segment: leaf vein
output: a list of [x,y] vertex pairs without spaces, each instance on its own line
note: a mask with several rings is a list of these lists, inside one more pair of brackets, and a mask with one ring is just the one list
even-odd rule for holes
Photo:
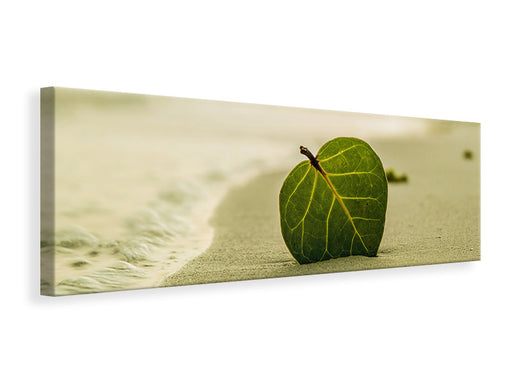
[[355,230],[354,233],[353,238],[352,236],[350,251],[349,250],[350,255],[352,255],[353,245],[354,240],[357,232],[357,230]]
[[[299,187],[305,179],[307,175],[312,167],[310,164],[307,170],[303,176],[290,195],[286,203],[285,208],[285,212],[292,197],[295,193]],[[304,164],[307,165],[307,163]]]
[[[336,154],[324,159],[318,159],[319,164],[320,163],[323,162],[328,161],[352,149],[360,146],[365,147],[364,145],[360,144],[356,144],[342,150],[337,153]],[[321,155],[320,153],[319,156]]]
[[321,259],[319,260],[322,260],[325,255],[326,252],[328,252],[328,248],[329,230],[329,222],[330,216],[334,205],[335,199],[336,201],[334,194],[333,197],[331,204],[326,220],[326,233],[325,237],[326,237],[325,247],[325,251],[323,254]]
[[[369,253],[368,249],[365,244],[361,236],[358,231],[352,218],[349,211],[345,205],[343,201],[344,198],[338,194],[338,193],[332,184],[328,176],[326,175],[322,175],[327,182],[333,193],[340,203],[347,216],[350,221],[355,232],[358,236],[360,238],[361,242],[367,253]],[[365,198],[368,199],[374,199],[372,198]]]
[[304,214],[302,218],[296,226],[290,229],[292,230],[296,229],[304,220],[308,213],[312,202],[314,193],[316,186],[318,173],[316,171],[315,173],[315,177],[311,193],[308,205]]

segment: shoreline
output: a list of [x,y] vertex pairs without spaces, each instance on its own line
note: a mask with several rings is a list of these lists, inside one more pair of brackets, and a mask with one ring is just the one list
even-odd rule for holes
[[[338,272],[480,260],[480,163],[479,128],[451,129],[444,133],[435,133],[419,138],[411,137],[371,140],[370,144],[382,159],[385,169],[393,168],[399,173],[408,173],[409,181],[403,184],[390,183],[388,206],[385,229],[377,257],[353,256],[334,259],[316,263],[301,265],[296,262],[288,251],[281,236],[279,220],[278,200],[279,188],[290,170],[261,175],[242,186],[230,190],[216,210],[211,221],[214,231],[213,241],[206,251],[186,264],[179,270],[163,279],[161,286],[173,286]],[[475,154],[472,160],[463,159],[462,152],[468,148]]]

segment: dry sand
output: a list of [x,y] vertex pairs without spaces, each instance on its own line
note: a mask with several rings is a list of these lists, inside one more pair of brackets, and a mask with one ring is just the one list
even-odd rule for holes
[[[289,170],[259,177],[243,187],[232,190],[217,209],[211,223],[215,230],[215,236],[209,249],[177,272],[164,278],[162,285],[167,286],[312,274],[480,260],[480,130],[478,124],[465,124],[464,128],[454,128],[430,133],[425,137],[415,137],[369,141],[372,146],[380,156],[386,169],[394,168],[398,174],[407,173],[410,181],[399,184],[390,183],[388,207],[385,230],[377,257],[351,256],[300,266],[289,253],[281,237],[278,204],[278,196],[281,185]],[[467,149],[473,152],[473,159],[465,159],[462,152]],[[304,159],[298,155],[297,162]]]

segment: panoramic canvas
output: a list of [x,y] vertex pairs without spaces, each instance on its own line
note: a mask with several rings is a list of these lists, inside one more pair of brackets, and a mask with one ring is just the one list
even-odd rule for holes
[[480,260],[480,125],[475,123],[165,97],[50,87],[41,90],[41,294],[63,295],[360,270]]

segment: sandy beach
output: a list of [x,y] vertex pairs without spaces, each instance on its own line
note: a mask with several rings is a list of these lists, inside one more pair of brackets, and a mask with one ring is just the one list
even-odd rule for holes
[[[381,158],[386,169],[393,168],[398,174],[407,173],[408,183],[390,183],[388,207],[384,234],[377,257],[351,256],[300,266],[289,253],[282,239],[279,224],[278,196],[281,185],[289,170],[262,175],[244,186],[231,190],[217,209],[210,223],[214,228],[214,239],[208,250],[162,281],[162,286],[168,286],[313,274],[480,260],[480,130],[478,124],[466,124],[460,128],[452,127],[440,130],[432,130],[424,137],[379,138],[369,142]],[[465,159],[463,154],[466,149],[472,151],[472,159]],[[297,162],[304,160],[297,155]]]
[[[61,295],[297,275],[473,260],[479,259],[480,184],[479,125],[473,123],[271,106],[55,88],[49,88],[42,127],[44,192],[42,196],[41,267],[42,294]],[[367,141],[379,155],[386,169],[394,168],[397,175],[408,174],[408,183],[390,184],[386,224],[377,258],[355,256],[300,266],[288,251],[281,236],[278,201],[281,184],[294,166],[306,158],[299,153],[299,145],[306,145],[314,154],[326,142],[339,136],[353,136]],[[473,152],[471,160],[463,156],[465,149]]]

